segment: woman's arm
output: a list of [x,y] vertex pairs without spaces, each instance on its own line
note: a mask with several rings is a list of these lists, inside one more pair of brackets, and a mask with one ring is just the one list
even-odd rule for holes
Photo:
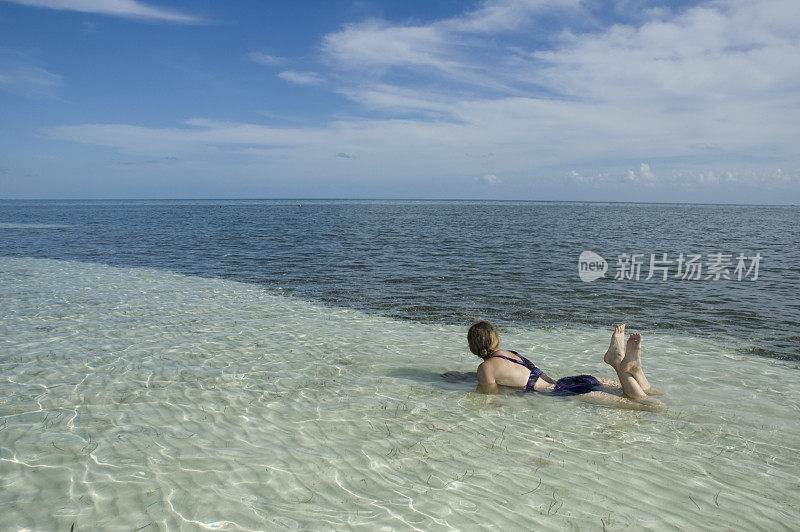
[[483,363],[478,367],[477,374],[479,383],[478,388],[482,393],[489,394],[496,394],[498,391],[498,387],[493,374]]

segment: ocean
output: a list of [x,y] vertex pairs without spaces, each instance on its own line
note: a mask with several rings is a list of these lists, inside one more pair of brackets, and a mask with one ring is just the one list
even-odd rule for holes
[[[1,201],[0,215],[0,529],[219,530],[469,530],[485,526],[543,530],[792,529],[800,516],[797,451],[800,440],[800,207],[533,202],[324,200]],[[644,367],[668,408],[662,413],[619,410],[534,394],[481,395],[472,382],[445,382],[439,375],[447,371],[473,371],[479,361],[466,349],[466,329],[478,317],[498,324],[504,347],[519,350],[554,377],[586,372],[611,377],[602,359],[614,323],[644,334]],[[601,278],[583,281],[591,268],[607,269]],[[578,265],[582,252],[593,251],[592,265]]]

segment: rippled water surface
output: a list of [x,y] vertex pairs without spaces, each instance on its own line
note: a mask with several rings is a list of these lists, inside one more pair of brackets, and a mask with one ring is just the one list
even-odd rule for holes
[[[736,346],[740,353],[800,360],[800,207],[506,202],[344,201],[294,201],[234,201],[0,202],[0,256],[30,256],[98,262],[123,266],[145,266],[203,276],[257,283],[276,293],[397,318],[464,326],[480,315],[509,326],[573,326],[607,327],[615,321],[633,323],[644,330],[696,334]],[[642,254],[648,268],[651,253],[676,261],[680,254],[700,254],[704,262],[714,253],[763,257],[757,281],[675,280],[676,264],[665,282],[657,275],[648,281],[645,267],[640,280],[613,281],[618,255]],[[593,250],[607,259],[611,269],[607,277],[588,284],[579,280],[577,262],[582,250]]]
[[[651,380],[664,390],[668,411],[655,413],[610,409],[566,399],[519,393],[487,396],[473,392],[474,384],[443,382],[440,372],[474,370],[476,359],[465,354],[463,326],[446,322],[397,319],[342,306],[305,302],[257,284],[187,275],[154,269],[27,257],[0,257],[0,530],[161,530],[222,529],[226,530],[475,529],[481,525],[510,530],[792,530],[800,518],[798,472],[800,380],[796,362],[742,353],[735,336],[728,342],[682,330],[645,330],[644,363]],[[531,327],[522,320],[503,329],[504,344],[521,350],[554,376],[580,372],[611,376],[601,360],[610,330],[589,323],[551,328]],[[129,243],[95,235],[92,246],[118,246],[119,255],[142,253],[133,235]],[[347,287],[358,295],[360,275],[353,275]],[[503,252],[524,265],[524,251]],[[48,228],[69,237],[70,228]],[[30,254],[52,253],[44,245]],[[109,254],[104,262],[125,262]],[[193,244],[176,239],[175,248]],[[486,246],[504,238],[494,234]]]

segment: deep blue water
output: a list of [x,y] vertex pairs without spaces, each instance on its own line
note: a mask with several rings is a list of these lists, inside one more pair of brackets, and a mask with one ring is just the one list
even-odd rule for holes
[[[638,330],[675,330],[695,335],[717,336],[738,352],[800,361],[800,207],[770,206],[433,201],[314,201],[310,200],[166,201],[0,201],[0,255],[43,257],[160,268],[190,274],[258,283],[275,292],[405,319],[467,325],[478,316],[505,326],[607,326],[621,321]],[[714,252],[732,255],[729,273],[735,277],[736,257],[761,255],[757,280],[705,280],[708,260]],[[700,254],[704,269],[701,281],[676,278],[677,262],[672,262],[666,282],[659,275],[646,281],[651,253],[675,261],[680,254]],[[578,277],[578,257],[583,250],[596,251],[610,263],[607,276],[587,284]],[[623,253],[644,255],[641,279],[614,280],[618,256]],[[15,227],[9,224],[56,224],[59,228]]]

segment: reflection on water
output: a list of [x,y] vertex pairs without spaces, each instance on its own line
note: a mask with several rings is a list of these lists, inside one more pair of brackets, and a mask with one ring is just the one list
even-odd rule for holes
[[[615,410],[564,399],[525,394],[486,396],[474,393],[473,382],[448,382],[438,377],[444,371],[474,371],[477,360],[465,349],[465,327],[402,321],[270,295],[259,286],[148,270],[32,258],[0,258],[0,339],[0,529],[114,529],[198,527],[253,530],[370,528],[473,529],[479,525],[544,530],[585,529],[782,529],[797,521],[798,394],[800,382],[793,364],[735,353],[735,345],[717,345],[697,337],[645,332],[645,367],[652,381],[665,390],[669,410],[663,414]],[[595,327],[547,330],[519,327],[504,330],[504,343],[524,353],[553,376],[584,372],[610,376],[601,359],[610,331]]]

